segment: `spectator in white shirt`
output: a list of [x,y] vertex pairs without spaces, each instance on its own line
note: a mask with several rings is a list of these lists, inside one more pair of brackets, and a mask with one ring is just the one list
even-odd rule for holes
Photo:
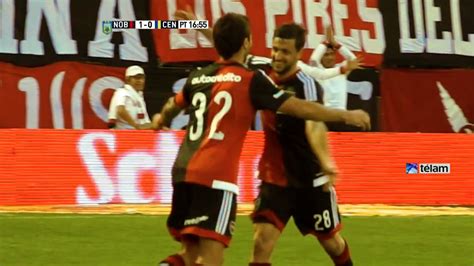
[[[324,69],[332,68],[341,66],[344,67],[347,63],[349,61],[355,60],[357,57],[348,49],[335,41],[334,35],[331,27],[327,27],[326,32],[326,36],[327,40],[321,44],[315,49],[310,58],[310,64],[311,64]],[[350,72],[351,68],[345,74],[322,80],[323,79],[318,79],[324,90],[324,104],[329,107],[347,110],[347,99],[348,85],[347,76]],[[337,50],[346,60],[341,63],[336,64],[336,54]]]
[[145,85],[145,71],[140,67],[135,65],[127,68],[125,74],[125,85],[121,88],[116,89],[110,104],[108,117],[109,121],[109,128],[118,129],[152,129],[152,125],[146,109],[146,104],[143,97],[143,92]]

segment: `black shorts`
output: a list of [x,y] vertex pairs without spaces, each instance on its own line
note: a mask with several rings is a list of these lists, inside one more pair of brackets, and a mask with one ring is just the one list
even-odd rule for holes
[[234,230],[236,217],[236,195],[232,192],[210,188],[206,186],[189,183],[181,182],[173,185],[172,209],[167,221],[167,225],[170,233],[177,241],[180,241],[182,236],[187,234],[215,240],[220,242],[228,246]]
[[342,228],[341,219],[338,209],[335,189],[332,187],[329,192],[322,191],[322,187],[299,188],[287,187],[282,187],[263,182],[260,187],[260,191],[258,197],[255,201],[255,208],[251,216],[253,223],[270,223],[274,225],[281,231],[282,231],[291,217],[293,217],[295,223],[299,230],[303,235],[312,234],[322,239],[331,237]]

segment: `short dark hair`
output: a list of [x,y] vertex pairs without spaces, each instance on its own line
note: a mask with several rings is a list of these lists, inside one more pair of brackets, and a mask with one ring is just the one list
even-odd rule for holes
[[246,16],[234,13],[228,13],[218,19],[216,23],[213,28],[213,33],[214,45],[219,55],[225,59],[228,59],[237,52],[239,51],[243,44],[245,39],[250,37],[250,27],[248,19]]
[[288,23],[280,26],[276,29],[275,29],[274,33],[273,38],[292,39],[295,39],[295,46],[297,51],[299,51],[304,47],[305,43],[306,35],[306,31],[302,26],[295,23]]

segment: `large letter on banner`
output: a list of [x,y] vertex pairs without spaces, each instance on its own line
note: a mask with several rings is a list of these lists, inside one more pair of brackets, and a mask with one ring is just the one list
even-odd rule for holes
[[384,56],[384,64],[389,66],[442,67],[474,67],[474,25],[471,14],[474,9],[474,1],[466,0],[435,1],[431,0],[399,0],[397,1],[380,1],[380,10],[383,14],[387,45]]
[[89,128],[106,128],[108,107],[113,91],[123,85],[122,77],[124,72],[123,68],[112,67],[84,64],[76,62],[59,62],[48,66],[34,68],[20,67],[5,63],[0,63],[0,69],[4,70],[0,92],[0,97],[4,102],[0,107],[0,128],[72,128],[76,129]]

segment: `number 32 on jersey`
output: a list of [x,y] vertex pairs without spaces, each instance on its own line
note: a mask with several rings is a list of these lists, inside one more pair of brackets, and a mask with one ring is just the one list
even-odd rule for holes
[[[218,105],[223,105],[219,112],[213,117],[210,128],[208,138],[216,140],[224,140],[225,135],[222,131],[217,131],[217,127],[219,123],[222,119],[229,111],[232,105],[232,98],[230,93],[226,91],[219,91],[215,96],[213,100]],[[199,139],[202,135],[204,130],[204,114],[206,111],[207,103],[207,99],[205,93],[199,92],[193,96],[192,101],[192,105],[197,108],[194,112],[196,119],[196,123],[191,126],[189,134],[190,141],[195,141]]]

